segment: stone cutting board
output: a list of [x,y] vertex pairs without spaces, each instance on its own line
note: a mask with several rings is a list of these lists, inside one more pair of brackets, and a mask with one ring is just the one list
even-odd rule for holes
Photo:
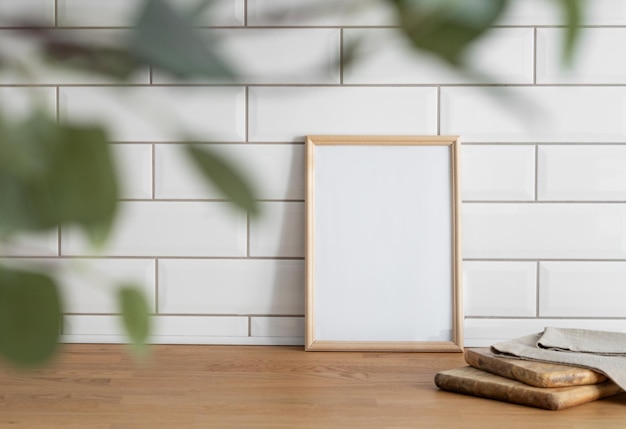
[[528,385],[521,382],[496,375],[469,366],[463,368],[459,368],[442,371],[436,374],[435,383],[440,389],[453,392],[546,409],[551,410],[558,410],[575,406],[623,392],[615,383],[608,381],[599,384],[565,387],[542,388]]
[[606,381],[606,377],[599,373],[588,369],[563,365],[530,361],[519,359],[499,357],[493,354],[489,348],[479,348],[477,349],[465,349],[464,357],[466,362],[473,367],[511,379],[517,380],[529,385],[539,387],[562,387],[595,384]]

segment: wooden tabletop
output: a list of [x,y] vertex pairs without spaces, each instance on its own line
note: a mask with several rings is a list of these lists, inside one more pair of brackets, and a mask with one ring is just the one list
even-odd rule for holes
[[118,429],[137,428],[158,429],[195,428],[364,428],[389,429],[412,428],[553,428],[626,428],[626,395],[622,394],[566,410],[549,411],[441,391],[433,383],[437,371],[465,366],[461,353],[373,353],[351,352],[304,352],[302,347],[268,346],[153,346],[151,357],[144,361],[134,360],[123,345],[66,345],[56,363],[42,370],[23,372],[3,366],[0,370],[0,429]]

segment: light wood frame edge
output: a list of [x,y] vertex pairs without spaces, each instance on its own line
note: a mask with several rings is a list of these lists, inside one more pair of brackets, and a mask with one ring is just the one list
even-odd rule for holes
[[[305,302],[305,351],[384,351],[407,352],[463,352],[463,317],[461,231],[460,152],[460,136],[390,136],[308,135],[305,140],[306,162],[305,187],[306,191],[305,200],[305,277],[306,281]],[[315,226],[313,221],[315,188],[314,184],[315,150],[316,145],[439,145],[450,146],[452,215],[452,272],[453,304],[452,341],[422,342],[409,342],[349,341],[323,341],[315,340],[313,317],[314,311],[314,298],[313,287],[315,283],[314,262],[314,246]]]

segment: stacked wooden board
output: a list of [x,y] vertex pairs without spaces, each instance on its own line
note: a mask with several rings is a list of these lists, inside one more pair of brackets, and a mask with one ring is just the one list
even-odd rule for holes
[[552,410],[567,408],[623,392],[618,386],[603,375],[589,369],[496,356],[487,348],[465,350],[465,360],[470,366],[442,371],[435,376],[435,385],[444,390]]

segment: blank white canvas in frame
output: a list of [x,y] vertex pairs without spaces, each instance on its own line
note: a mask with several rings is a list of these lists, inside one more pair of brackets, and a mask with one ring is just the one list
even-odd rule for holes
[[311,318],[314,322],[314,339],[317,344],[344,345],[348,348],[385,348],[385,344],[405,345],[414,343],[419,350],[419,344],[446,344],[455,341],[455,265],[453,215],[455,210],[452,185],[454,165],[451,161],[455,147],[448,144],[430,144],[418,138],[420,144],[395,144],[392,137],[383,144],[316,144],[313,150],[314,164],[312,221],[315,233],[312,259],[314,275],[313,303]]

